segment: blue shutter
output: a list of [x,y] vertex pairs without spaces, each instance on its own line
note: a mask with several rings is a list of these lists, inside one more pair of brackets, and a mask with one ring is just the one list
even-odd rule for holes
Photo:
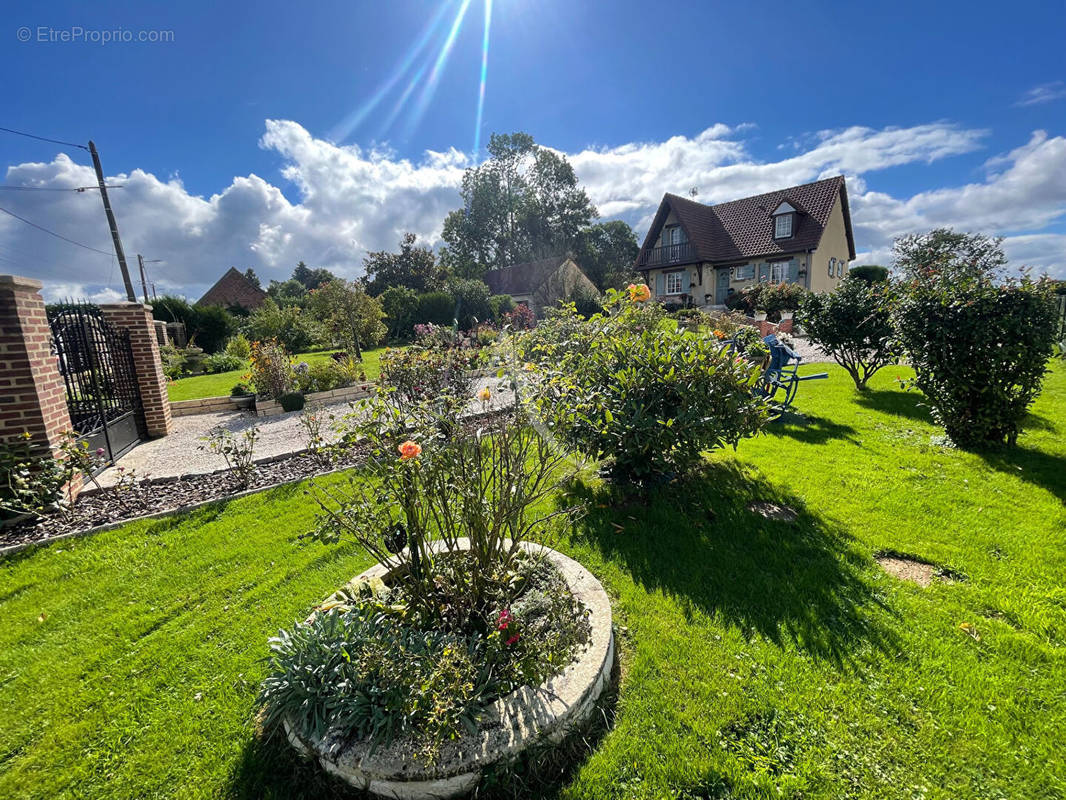
[[794,258],[788,263],[787,278],[787,283],[796,283],[798,280],[798,260]]
[[758,270],[759,282],[766,282],[770,280],[770,267],[768,263],[763,263],[759,265]]
[[655,280],[655,292],[657,296],[662,296],[664,293],[664,276],[661,272],[656,275]]
[[690,273],[686,270],[682,273],[681,288],[681,294],[688,294],[690,289]]

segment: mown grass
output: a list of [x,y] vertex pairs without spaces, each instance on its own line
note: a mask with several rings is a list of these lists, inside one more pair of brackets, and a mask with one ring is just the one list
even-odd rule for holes
[[[554,790],[564,798],[687,797],[1054,798],[1066,790],[1066,370],[1057,365],[1016,450],[977,455],[943,447],[918,395],[899,391],[890,367],[860,396],[840,369],[830,368],[830,380],[804,383],[798,402],[807,417],[792,417],[739,449],[715,454],[701,475],[658,491],[648,504],[621,501],[590,480],[573,489],[590,513],[560,545],[600,576],[611,595],[619,629],[622,675],[614,727]],[[1,563],[0,567],[0,797],[324,797],[344,792],[277,741],[263,741],[255,734],[254,699],[267,637],[370,562],[364,553],[293,541],[310,523],[313,511],[297,487],[283,487],[179,518],[133,525],[87,539],[56,544]],[[871,556],[882,549],[911,554],[947,567],[962,580],[921,588],[883,574]],[[799,512],[794,523],[769,521],[748,510],[754,500],[774,500]]]
[[[171,401],[178,401],[223,396],[229,396],[233,387],[249,371],[247,366],[242,369],[213,374],[207,374],[178,379],[168,384],[168,396]],[[385,347],[364,351],[361,366],[370,381],[376,380],[380,372],[380,359]],[[294,358],[297,362],[302,361],[312,364],[329,359],[333,351],[295,354]]]

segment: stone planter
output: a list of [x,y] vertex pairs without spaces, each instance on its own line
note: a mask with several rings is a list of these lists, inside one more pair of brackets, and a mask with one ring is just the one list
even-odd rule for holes
[[793,319],[794,311],[780,311],[780,317],[781,321],[791,320]]
[[231,395],[230,400],[233,406],[239,410],[245,410],[253,408],[255,401],[255,395],[251,394],[246,395]]
[[760,322],[765,321],[767,317],[767,312],[763,311],[754,311],[754,317],[755,321]]
[[[303,756],[316,759],[325,770],[357,788],[382,797],[410,800],[432,800],[454,797],[470,792],[478,783],[484,770],[518,757],[533,744],[561,741],[568,733],[584,724],[594,712],[596,703],[608,685],[614,661],[614,643],[610,602],[600,582],[577,562],[553,550],[527,543],[522,546],[528,551],[543,550],[563,576],[572,594],[589,610],[590,640],[571,665],[538,687],[525,686],[505,696],[488,708],[476,734],[466,733],[458,740],[446,743],[433,765],[411,757],[412,748],[402,740],[372,750],[367,742],[358,742],[330,756],[327,741],[305,741],[295,735],[287,722],[284,729],[290,742]],[[364,579],[390,577],[386,568],[379,564],[357,577]]]

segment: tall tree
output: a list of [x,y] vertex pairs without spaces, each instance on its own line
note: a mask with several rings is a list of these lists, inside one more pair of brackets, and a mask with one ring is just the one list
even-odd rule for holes
[[244,275],[245,278],[257,287],[262,289],[261,282],[254,269],[249,267],[245,270]]
[[307,290],[312,290],[330,281],[335,280],[337,276],[325,268],[310,269],[303,261],[299,261],[292,274],[292,279],[297,281],[303,285]]
[[572,254],[583,271],[601,291],[611,288],[619,288],[632,281],[634,266],[640,247],[633,229],[624,221],[615,220],[592,225],[579,231]]
[[329,330],[335,342],[354,352],[354,357],[361,360],[363,349],[381,342],[388,330],[382,321],[385,316],[380,299],[368,296],[363,287],[341,279],[336,279],[319,286],[310,293],[309,310]]
[[364,258],[364,265],[366,272],[366,291],[372,296],[378,296],[391,287],[407,287],[419,293],[423,293],[440,285],[441,277],[434,253],[428,246],[417,246],[416,234],[408,232],[401,239],[399,252],[379,251],[370,252]]
[[1007,262],[1002,246],[1003,237],[993,237],[982,234],[957,232],[949,228],[939,228],[926,233],[906,235],[895,240],[893,248],[896,268],[905,280],[912,280],[932,272],[949,281],[966,278],[998,277]]
[[516,133],[508,135],[493,134],[488,145],[489,159],[479,166],[470,168],[464,173],[461,192],[465,207],[450,213],[445,220],[442,236],[446,244],[440,259],[451,271],[463,277],[481,278],[485,269],[494,269],[539,257],[562,253],[572,248],[579,230],[599,215],[584,190],[579,186],[573,168],[562,155],[537,145],[529,134]]

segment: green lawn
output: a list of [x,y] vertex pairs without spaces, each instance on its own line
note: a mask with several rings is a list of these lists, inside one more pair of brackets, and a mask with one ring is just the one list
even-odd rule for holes
[[[221,396],[229,396],[231,389],[249,369],[246,367],[240,370],[184,378],[171,382],[168,387],[168,396],[171,401],[178,401]],[[380,357],[386,348],[376,348],[363,352],[362,366],[369,380],[376,380],[379,374]],[[305,361],[310,364],[330,359],[332,351],[296,354],[293,358],[297,361]]]
[[[619,627],[622,674],[615,724],[558,790],[566,798],[1059,798],[1066,792],[1066,369],[1056,365],[1017,449],[984,456],[942,448],[917,394],[898,391],[895,368],[883,369],[863,396],[836,367],[828,380],[804,384],[798,402],[810,418],[773,426],[769,434],[714,456],[702,477],[660,490],[649,507],[617,504],[592,482],[578,489],[591,510],[576,532],[559,545],[601,577],[611,595]],[[331,797],[335,787],[278,743],[262,742],[254,734],[254,700],[267,638],[370,562],[362,552],[294,541],[309,526],[313,511],[297,487],[283,487],[178,518],[141,523],[78,541],[63,542],[0,563],[0,797]],[[964,579],[923,589],[884,574],[871,557],[884,548],[943,563]],[[747,511],[752,500],[776,500],[799,511],[796,523],[770,522]],[[979,640],[958,626],[974,625]]]

